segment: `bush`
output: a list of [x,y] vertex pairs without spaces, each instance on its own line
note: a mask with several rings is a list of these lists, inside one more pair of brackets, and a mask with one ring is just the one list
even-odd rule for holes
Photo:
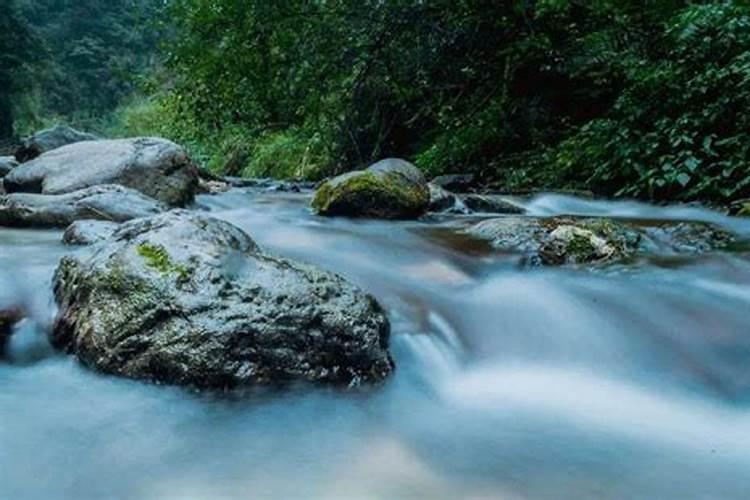
[[560,144],[552,154],[552,171],[567,182],[588,182],[604,193],[659,199],[706,199],[722,201],[750,195],[750,84],[750,17],[746,9],[728,4],[690,6],[669,20],[663,39],[663,53],[653,60],[631,67],[626,85],[608,118],[593,121],[580,128],[578,133]]

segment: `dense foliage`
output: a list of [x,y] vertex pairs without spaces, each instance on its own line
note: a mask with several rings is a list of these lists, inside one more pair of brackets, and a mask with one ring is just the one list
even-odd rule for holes
[[88,128],[97,128],[103,119],[136,90],[138,81],[154,59],[160,33],[153,21],[162,2],[157,0],[12,0],[11,18],[3,18],[3,41],[9,36],[16,53],[23,45],[16,41],[22,36],[33,36],[36,42],[31,49],[27,42],[20,56],[25,70],[23,92],[15,95],[13,105],[16,115],[15,132],[24,133],[52,121],[63,120]]
[[515,1],[479,0],[394,1],[366,0],[171,0],[166,2],[126,0],[17,0],[44,40],[54,69],[42,76],[40,115],[101,116],[134,92],[132,76],[150,65],[149,57],[161,30],[132,30],[157,18],[155,11],[164,5],[172,36],[162,52],[164,67],[148,74],[149,97],[118,107],[110,133],[162,135],[184,143],[213,170],[236,174],[316,178],[348,170],[387,156],[408,157],[429,173],[472,172],[485,182],[507,189],[535,187],[588,189],[601,193],[659,199],[699,199],[725,201],[750,195],[750,131],[747,111],[750,107],[750,10],[747,0],[696,3],[676,0],[537,0]]
[[7,140],[13,136],[16,110],[13,102],[24,94],[23,89],[29,85],[29,67],[27,63],[31,56],[37,43],[31,32],[30,28],[20,15],[14,0],[8,0],[8,4],[3,8],[3,14],[0,18],[0,77],[0,141]]

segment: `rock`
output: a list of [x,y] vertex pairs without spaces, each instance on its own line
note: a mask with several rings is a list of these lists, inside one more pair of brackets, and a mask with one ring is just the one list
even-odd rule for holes
[[644,251],[663,255],[668,254],[690,254],[699,255],[713,250],[726,248],[735,240],[734,236],[726,231],[712,224],[697,222],[682,222],[678,223],[665,223],[654,226],[647,226],[642,228],[644,235]]
[[17,161],[12,157],[8,156],[0,156],[0,179],[8,174],[15,168],[19,165]]
[[71,245],[92,245],[109,239],[120,226],[118,223],[100,220],[79,220],[74,222],[65,229],[62,240],[64,244]]
[[448,191],[459,192],[465,192],[475,186],[475,178],[473,174],[449,174],[438,176],[432,179],[431,183],[436,185]]
[[433,183],[428,183],[429,194],[430,196],[429,211],[434,212],[444,212],[454,207],[457,201],[457,197],[452,193]]
[[273,182],[273,179],[267,178],[247,178],[231,176],[224,176],[221,180],[227,183],[232,187],[238,188],[255,187],[263,187],[263,188],[271,186]]
[[15,158],[22,163],[33,159],[45,153],[66,145],[84,141],[90,141],[99,139],[95,135],[82,132],[74,129],[66,125],[56,125],[55,127],[38,132],[32,136],[23,140],[21,146],[15,151]]
[[4,353],[7,341],[13,332],[13,327],[25,317],[25,314],[22,308],[14,306],[0,306],[0,355],[1,357]]
[[381,381],[391,373],[393,366],[388,350],[389,322],[376,300],[333,273],[262,252],[248,235],[229,223],[184,210],[179,210],[123,224],[109,240],[96,246],[86,255],[64,257],[55,274],[54,287],[59,309],[51,337],[54,346],[76,355],[85,365],[107,373],[138,379],[203,388],[229,388],[280,383],[295,380],[348,386]]
[[542,242],[548,231],[540,218],[528,217],[509,216],[484,220],[469,228],[466,232],[473,237],[489,241],[493,247],[505,251],[527,254],[537,254]]
[[167,140],[155,138],[137,138],[133,139],[86,141],[57,148],[15,168],[3,181],[7,192],[31,192],[47,194],[65,194],[88,187],[105,184],[117,184],[135,189],[152,198],[172,206],[180,206],[192,201],[198,184],[197,168],[181,147]]
[[403,160],[395,159],[385,159],[362,171],[354,171],[336,177],[325,182],[317,189],[312,204],[315,211],[320,215],[382,218],[389,219],[406,219],[419,217],[425,213],[429,206],[430,198],[429,190],[423,175],[415,166]]
[[476,212],[485,213],[512,214],[522,214],[526,211],[523,207],[516,203],[506,196],[486,194],[470,194],[459,197],[466,207],[472,211]]
[[732,235],[714,225],[696,222],[636,224],[602,218],[573,218],[569,217],[543,218],[510,216],[486,220],[468,229],[467,233],[478,238],[488,240],[497,249],[524,254],[530,262],[548,265],[581,264],[597,264],[619,261],[641,255],[669,256],[674,255],[698,254],[727,247],[734,239]]
[[222,181],[208,180],[200,177],[199,181],[197,191],[202,194],[217,194],[228,191],[232,187],[227,183]]
[[618,246],[604,237],[589,229],[572,225],[560,225],[546,235],[538,251],[542,263],[552,265],[606,262],[622,258],[624,254]]
[[28,193],[13,193],[0,196],[0,226],[23,227],[65,227],[77,220],[91,219],[121,222],[162,212],[166,207],[158,202],[134,190],[116,185],[103,185],[88,188],[62,195],[48,195]]

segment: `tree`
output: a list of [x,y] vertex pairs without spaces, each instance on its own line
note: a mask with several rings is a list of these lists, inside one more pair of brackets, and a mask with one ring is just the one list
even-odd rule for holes
[[9,4],[5,8],[0,20],[0,140],[10,139],[14,134],[14,98],[23,86],[23,82],[27,81],[28,60],[31,60],[36,43],[29,26],[19,14],[14,0],[8,0]]

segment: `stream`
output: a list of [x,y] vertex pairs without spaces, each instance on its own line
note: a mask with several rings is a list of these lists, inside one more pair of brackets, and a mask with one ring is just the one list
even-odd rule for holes
[[[307,498],[554,499],[747,499],[750,491],[750,252],[717,252],[700,257],[656,258],[596,269],[518,267],[517,259],[460,233],[480,216],[431,216],[421,221],[395,222],[319,218],[308,211],[309,195],[235,189],[217,196],[199,196],[196,206],[243,228],[266,250],[334,270],[371,293],[385,306],[392,324],[391,346],[397,372],[384,386],[362,391],[294,387],[280,391],[259,391],[240,397],[187,391],[96,374],[47,346],[44,331],[56,312],[49,283],[60,256],[75,250],[60,244],[61,231],[0,229],[0,302],[22,296],[32,315],[12,338],[7,361],[0,364],[0,498],[14,500]],[[743,236],[750,236],[750,220],[733,219],[695,207],[656,207],[640,203],[595,201],[543,194],[526,203],[530,215],[564,214],[662,220],[700,220],[721,224]]]

